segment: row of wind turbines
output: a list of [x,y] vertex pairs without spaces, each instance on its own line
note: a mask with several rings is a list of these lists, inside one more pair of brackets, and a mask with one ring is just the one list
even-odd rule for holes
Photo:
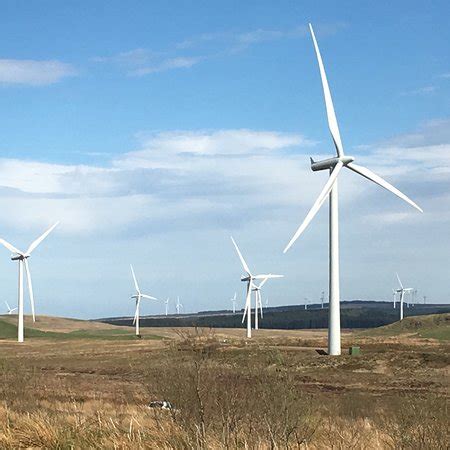
[[[389,183],[365,167],[355,164],[355,158],[345,154],[340,134],[330,90],[321,55],[312,25],[309,24],[312,39],[319,68],[325,102],[328,124],[336,154],[335,156],[319,161],[314,161],[311,157],[311,170],[316,171],[329,170],[329,178],[309,212],[285,248],[284,253],[288,251],[309,225],[326,200],[329,199],[329,296],[328,355],[341,355],[340,310],[339,242],[338,195],[338,178],[341,172],[345,168],[379,185],[392,193],[419,211],[423,212],[421,208],[407,196]],[[23,273],[25,269],[33,317],[35,321],[33,292],[28,260],[34,250],[50,233],[57,226],[57,222],[30,245],[26,252],[22,252],[1,238],[0,243],[12,252],[12,260],[18,261],[19,265],[18,324],[18,341],[23,343]],[[244,269],[245,273],[240,280],[246,283],[246,299],[243,320],[247,319],[247,336],[251,337],[251,294],[254,293],[256,301],[255,328],[258,328],[258,311],[261,301],[261,289],[268,280],[283,277],[272,273],[253,275],[233,238],[231,239]],[[134,320],[136,327],[136,334],[139,334],[139,311],[141,299],[157,300],[153,297],[142,293],[139,288],[133,269],[132,273],[137,293],[132,298],[136,300],[136,308]],[[403,312],[403,298],[406,291],[401,285],[400,299],[400,307]],[[178,300],[177,311],[179,312],[182,306]]]

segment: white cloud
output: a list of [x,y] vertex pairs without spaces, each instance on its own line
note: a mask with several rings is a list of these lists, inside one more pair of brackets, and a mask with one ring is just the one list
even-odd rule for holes
[[[140,48],[122,52],[115,55],[96,57],[92,59],[94,62],[115,64],[126,71],[128,75],[140,76],[177,69],[183,69],[190,68],[206,60],[220,56],[229,56],[245,50],[254,45],[285,39],[294,39],[306,37],[309,32],[306,24],[288,29],[258,29],[242,32],[230,31],[214,33],[206,33],[178,42],[166,49],[156,51]],[[334,34],[346,26],[343,22],[332,24],[320,24],[315,28],[321,36]]]
[[242,188],[248,197],[245,202],[239,202],[238,208],[259,198],[269,202],[275,198],[271,191],[273,182],[282,185],[295,180],[298,175],[292,164],[298,158],[292,155],[284,161],[278,153],[295,147],[312,145],[309,141],[297,134],[248,130],[218,130],[211,131],[140,134],[141,149],[112,159],[107,167],[45,163],[0,158],[0,205],[12,214],[0,219],[0,223],[10,224],[8,217],[23,216],[20,226],[45,225],[51,217],[67,223],[66,231],[95,232],[107,225],[107,230],[114,231],[127,224],[131,226],[138,225],[142,217],[151,217],[153,224],[163,223],[164,218],[187,213],[186,207],[194,217],[204,214],[223,214],[212,206],[219,201],[224,210],[228,210],[239,197],[239,192]]
[[130,71],[129,73],[137,76],[141,76],[146,75],[152,73],[162,72],[174,69],[190,68],[199,63],[203,59],[200,57],[176,57],[164,59],[152,65],[147,65],[143,67]]
[[[59,219],[67,225],[61,228],[71,232],[116,232],[126,227],[136,228],[136,233],[147,232],[149,228],[169,230],[179,217],[197,227],[220,227],[243,220],[262,221],[279,214],[302,219],[326,180],[326,174],[312,174],[309,168],[307,153],[317,157],[313,143],[300,134],[242,129],[222,130],[180,131],[138,134],[140,149],[113,157],[105,167],[86,165],[54,164],[0,158],[0,206],[11,213],[0,218],[0,223],[11,225],[13,217],[23,217],[18,226],[45,226],[49,221]],[[386,178],[420,204],[426,212],[428,220],[441,220],[437,206],[432,200],[438,196],[448,203],[446,192],[450,183],[450,149],[449,120],[430,121],[413,133],[391,139],[360,151],[357,161]],[[383,195],[376,186],[349,172],[343,176],[341,186],[343,206],[350,200],[357,203],[360,195],[369,197],[360,207],[359,220],[376,215],[388,223],[414,216],[414,210],[404,209],[396,210],[400,201],[385,193],[386,203],[379,203]]]
[[46,85],[56,83],[67,77],[76,75],[76,71],[72,65],[54,60],[29,60],[7,59],[0,59],[0,83],[9,84],[21,84],[37,86],[42,85]]

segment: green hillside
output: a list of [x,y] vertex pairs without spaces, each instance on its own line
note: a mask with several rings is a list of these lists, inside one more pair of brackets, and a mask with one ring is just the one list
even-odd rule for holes
[[375,336],[391,336],[402,334],[412,334],[417,337],[436,339],[446,341],[450,340],[450,313],[444,313],[442,314],[436,314],[425,316],[416,316],[408,317],[400,321],[388,325],[365,331],[361,334]]

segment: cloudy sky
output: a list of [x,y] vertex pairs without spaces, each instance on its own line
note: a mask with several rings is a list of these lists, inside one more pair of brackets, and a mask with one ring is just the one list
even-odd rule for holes
[[[327,205],[286,256],[281,253],[326,181],[327,173],[311,173],[308,159],[333,156],[333,148],[327,127],[319,73],[307,24],[313,22],[332,90],[345,151],[412,197],[425,210],[422,215],[394,196],[348,170],[340,179],[341,278],[343,299],[390,299],[397,270],[407,286],[414,287],[431,302],[450,303],[450,30],[447,23],[450,11],[448,1],[340,2],[288,1],[130,1],[66,2],[18,0],[0,3],[0,236],[22,249],[57,219],[62,223],[30,259],[38,312],[84,318],[132,314],[130,262],[146,292],[163,299],[179,295],[187,311],[231,307],[230,297],[237,291],[242,298],[241,269],[229,237],[233,234],[253,271],[283,273],[286,278],[266,284],[270,305],[318,301],[322,290],[327,291]],[[17,268],[6,249],[0,249],[0,299],[16,304]],[[143,313],[163,313],[163,304],[146,304]]]

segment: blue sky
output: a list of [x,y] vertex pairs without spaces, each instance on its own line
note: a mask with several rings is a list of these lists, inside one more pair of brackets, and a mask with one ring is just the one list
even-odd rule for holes
[[[36,252],[31,261],[39,312],[87,317],[132,313],[127,297],[133,290],[127,266],[132,261],[144,287],[159,298],[181,296],[187,310],[222,308],[235,291],[243,293],[238,281],[240,269],[228,236],[232,233],[257,270],[285,273],[286,278],[266,285],[272,304],[301,303],[305,297],[317,300],[327,285],[327,230],[326,207],[286,257],[280,253],[326,181],[323,174],[311,174],[308,158],[332,155],[317,64],[306,23],[313,22],[329,78],[345,150],[408,194],[426,211],[421,217],[387,193],[350,174],[343,177],[341,191],[342,298],[389,299],[396,271],[431,301],[448,302],[450,175],[450,76],[448,2],[363,2],[165,1],[95,2],[5,1],[0,3],[0,205],[5,214],[0,219],[0,236],[23,247],[57,218],[62,225]],[[0,264],[1,295],[11,304],[16,300],[16,270],[5,249]],[[163,312],[163,305],[146,305],[144,312]]]

